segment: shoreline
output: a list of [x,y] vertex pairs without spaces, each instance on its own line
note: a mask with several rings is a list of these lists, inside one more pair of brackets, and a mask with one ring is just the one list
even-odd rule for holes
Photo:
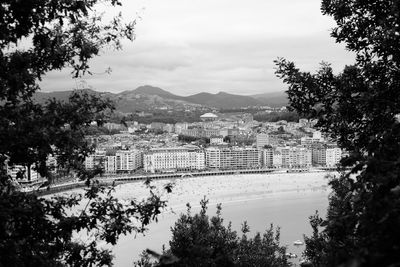
[[[294,173],[292,174],[301,173],[313,173],[317,172],[322,173],[327,173],[338,170],[335,168],[314,168],[304,169],[298,168],[300,169],[252,169],[230,170],[207,171],[197,172],[166,173],[143,175],[131,175],[112,177],[107,177],[96,179],[100,184],[106,186],[114,184],[117,185],[142,181],[149,179],[158,180],[179,179],[190,178],[212,176],[234,176],[250,174],[271,174]],[[41,188],[29,192],[38,194],[40,196],[50,195],[56,193],[61,193],[80,188],[86,187],[85,181],[76,181],[64,184],[60,184],[47,188]]]
[[[298,173],[274,172],[265,174],[255,174],[194,177],[180,179],[160,180],[154,181],[154,185],[162,191],[163,185],[172,181],[174,185],[173,193],[162,193],[162,198],[168,202],[168,207],[159,215],[157,223],[152,223],[144,236],[136,236],[130,235],[122,237],[117,245],[113,248],[116,258],[116,262],[123,266],[137,258],[141,251],[148,248],[161,252],[162,244],[168,245],[171,235],[170,229],[174,224],[181,214],[185,214],[187,210],[186,202],[190,204],[192,213],[197,213],[200,208],[199,201],[205,197],[208,201],[208,207],[207,212],[208,216],[214,216],[217,204],[222,204],[222,215],[226,223],[232,222],[233,230],[240,232],[241,223],[246,220],[251,228],[251,233],[262,232],[272,223],[282,228],[280,244],[287,246],[289,251],[300,255],[303,248],[294,246],[293,241],[302,238],[303,234],[310,235],[311,231],[307,218],[319,209],[321,216],[325,214],[330,191],[326,177],[330,172]],[[115,196],[122,201],[126,201],[148,197],[148,190],[143,183],[117,185]]]

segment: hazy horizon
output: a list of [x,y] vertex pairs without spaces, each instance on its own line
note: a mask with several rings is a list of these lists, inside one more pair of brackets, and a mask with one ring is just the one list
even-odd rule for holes
[[117,92],[113,92],[109,90],[103,90],[105,91],[98,90],[95,88],[85,88],[81,87],[62,90],[58,90],[48,91],[40,90],[37,92],[46,93],[69,92],[77,89],[80,90],[84,90],[88,89],[93,90],[97,92],[104,93],[111,93],[116,94],[121,93],[127,91],[131,91],[135,90],[140,87],[147,86],[155,87],[171,93],[178,96],[182,96],[185,97],[190,96],[201,93],[208,93],[212,94],[225,93],[234,94],[232,95],[250,96],[266,94],[280,94],[284,93],[284,90],[280,91],[272,91],[250,94],[243,93],[243,94],[231,92],[221,91],[216,90],[214,91],[208,92],[202,91],[189,94],[182,93],[182,94],[178,93],[174,93],[164,88],[147,84],[143,85],[139,85],[138,87],[126,90],[119,91]]

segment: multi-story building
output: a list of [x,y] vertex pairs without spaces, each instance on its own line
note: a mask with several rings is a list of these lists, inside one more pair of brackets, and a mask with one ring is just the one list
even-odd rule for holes
[[326,149],[326,166],[329,167],[333,167],[337,165],[341,159],[342,157],[342,152],[340,148],[338,147],[331,147]]
[[127,128],[124,125],[116,123],[112,123],[108,122],[109,123],[105,123],[103,126],[109,130],[123,130]]
[[212,136],[216,136],[220,134],[220,129],[206,128],[207,129],[203,129],[203,131],[201,133],[202,137],[206,137],[210,138]]
[[219,147],[216,147],[212,146],[205,149],[205,165],[209,168],[220,168],[221,166],[221,151]]
[[283,167],[282,166],[282,156],[281,152],[280,152],[276,150],[274,150],[273,154],[272,167],[279,168]]
[[185,129],[181,131],[181,134],[188,136],[197,137],[205,137],[209,138],[212,136],[216,136],[220,135],[220,129],[214,128],[205,128],[197,127],[199,128],[195,128]]
[[326,164],[326,147],[323,145],[317,145],[319,146],[314,146],[312,149],[312,161],[313,165],[320,166],[325,166]]
[[133,171],[141,167],[142,167],[142,153],[138,150],[116,150],[102,151],[98,150],[95,154],[86,157],[85,162],[85,169],[94,169],[97,167],[103,168],[106,173],[126,172]]
[[211,136],[210,139],[210,144],[213,145],[219,145],[223,144],[223,137],[221,136]]
[[26,166],[18,165],[8,166],[7,164],[7,174],[11,176],[14,179],[19,178],[17,179],[28,180],[36,180],[40,177],[39,175],[32,167],[28,169]]
[[293,151],[292,147],[280,147],[282,148],[277,148],[280,150],[282,158],[282,166],[288,168],[286,167],[291,167],[293,164],[295,159],[294,150]]
[[342,157],[342,152],[340,148],[336,147],[332,147],[325,145],[321,145],[317,146],[312,147],[312,161],[314,165],[333,167],[337,165]]
[[142,167],[142,153],[138,150],[131,150],[123,151],[121,150],[116,152],[117,166],[117,170],[124,171],[132,171]]
[[273,167],[273,162],[274,150],[271,146],[270,148],[263,148],[259,151],[261,152],[260,155],[261,155],[260,164],[265,167]]
[[85,158],[85,163],[84,161],[85,167],[86,169],[90,170],[94,169],[98,166],[104,166],[104,162],[106,155],[106,151],[104,150],[96,150],[94,154],[90,155]]
[[186,123],[176,123],[174,129],[175,129],[175,133],[177,134],[181,134],[183,130],[189,129],[188,128],[188,124]]
[[197,137],[201,137],[201,129],[197,128],[191,128],[189,129],[183,129],[181,130],[181,134],[188,136]]
[[270,144],[269,139],[269,135],[266,133],[261,133],[256,135],[256,147],[259,149],[263,148],[265,145],[269,145]]
[[302,147],[282,147],[277,149],[281,150],[280,151],[282,156],[282,167],[288,168],[297,167],[310,167],[312,164],[312,153],[310,149]]
[[143,166],[145,171],[150,172],[175,171],[184,170],[201,170],[205,168],[205,162],[204,151],[199,148],[195,146],[182,146],[184,147],[164,148],[150,149],[150,152],[144,153],[143,160]]
[[117,161],[117,157],[114,155],[108,155],[105,157],[104,164],[104,169],[106,173],[116,173],[118,169]]
[[307,147],[314,145],[312,144],[324,142],[324,138],[322,136],[320,131],[315,131],[312,137],[302,137],[301,140],[301,145],[304,146],[309,146]]
[[297,149],[296,147],[296,160],[294,166],[301,167],[311,167],[312,165],[312,153],[310,149],[302,147],[298,147]]
[[206,159],[206,165],[208,168],[229,169],[255,168],[260,166],[259,161],[259,153],[258,149],[249,147],[210,147],[205,149]]

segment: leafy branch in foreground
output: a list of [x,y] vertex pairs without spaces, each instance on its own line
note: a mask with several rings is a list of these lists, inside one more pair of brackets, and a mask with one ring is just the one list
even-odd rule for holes
[[[5,266],[62,266],[66,264],[71,266],[112,265],[112,258],[111,251],[105,246],[98,245],[101,240],[106,244],[115,245],[120,234],[142,233],[146,230],[146,226],[160,213],[165,204],[157,195],[151,194],[148,198],[141,201],[132,201],[126,204],[119,202],[112,194],[114,187],[103,187],[95,182],[85,193],[68,196],[54,196],[48,199],[39,199],[34,195],[27,195],[23,193],[16,193],[0,198],[0,205],[2,209],[0,216],[0,262]],[[76,234],[85,232],[83,241],[76,238]],[[88,205],[83,209],[85,201]]]
[[[341,148],[348,151],[350,155],[341,161],[340,175],[329,181],[333,191],[330,196],[327,216],[324,220],[317,215],[311,217],[311,224],[315,233],[307,239],[305,255],[314,266],[393,266],[398,266],[400,262],[399,224],[400,220],[400,124],[398,118],[400,111],[400,29],[400,8],[399,1],[366,1],[358,0],[344,1],[322,0],[322,13],[333,17],[338,25],[332,30],[332,36],[339,42],[344,42],[349,50],[355,52],[356,60],[354,66],[346,66],[342,72],[336,75],[329,64],[323,63],[317,73],[302,72],[291,62],[281,58],[275,61],[277,66],[276,73],[288,86],[288,93],[291,109],[308,118],[318,120],[316,126],[337,142]],[[344,169],[351,168],[351,172]]]
[[[142,233],[150,222],[155,219],[166,203],[150,190],[150,197],[142,201],[132,201],[128,203],[121,203],[112,194],[113,187],[106,188],[101,186],[93,179],[98,171],[86,172],[83,167],[85,156],[92,152],[94,148],[84,137],[91,122],[96,122],[100,125],[107,120],[114,107],[110,101],[84,91],[75,91],[66,102],[50,99],[44,104],[39,104],[34,101],[34,95],[40,88],[39,83],[48,72],[69,68],[73,77],[79,77],[90,72],[89,61],[105,48],[121,49],[121,39],[133,40],[135,21],[125,24],[119,15],[106,22],[103,15],[95,12],[99,4],[114,7],[122,4],[117,0],[74,0],[68,1],[50,0],[21,1],[17,0],[8,0],[0,2],[0,266],[95,266],[112,265],[111,251],[99,244],[103,243],[114,245],[121,234],[131,233]],[[86,193],[73,196],[56,196],[49,198],[40,198],[34,193],[23,193],[16,190],[15,183],[7,173],[7,167],[16,164],[27,167],[29,176],[31,168],[51,181],[55,169],[45,164],[50,157],[54,157],[57,163],[55,168],[67,172],[72,171],[87,182]],[[84,242],[77,240],[74,235],[86,233]]]

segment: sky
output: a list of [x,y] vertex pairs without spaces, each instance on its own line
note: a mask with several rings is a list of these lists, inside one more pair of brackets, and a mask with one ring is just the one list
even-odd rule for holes
[[[330,34],[330,29],[335,26],[333,19],[322,15],[320,9],[320,0],[151,0],[124,0],[122,14],[127,21],[136,19],[137,24],[135,29],[136,39],[132,42],[123,42],[123,51],[103,51],[101,55],[90,62],[92,74],[78,79],[71,79],[70,70],[50,72],[41,83],[42,91],[60,91],[86,87],[96,90],[116,93],[146,85],[157,86],[175,94],[185,96],[202,92],[217,93],[222,91],[234,94],[248,95],[282,91],[286,90],[286,86],[274,74],[274,60],[281,56],[294,62],[301,70],[315,72],[322,61],[331,63],[335,72],[340,72],[344,66],[354,63],[354,55],[346,51],[344,44],[337,44]],[[99,9],[109,13],[109,8],[100,5]],[[113,71],[109,74],[104,73],[107,68]]]

